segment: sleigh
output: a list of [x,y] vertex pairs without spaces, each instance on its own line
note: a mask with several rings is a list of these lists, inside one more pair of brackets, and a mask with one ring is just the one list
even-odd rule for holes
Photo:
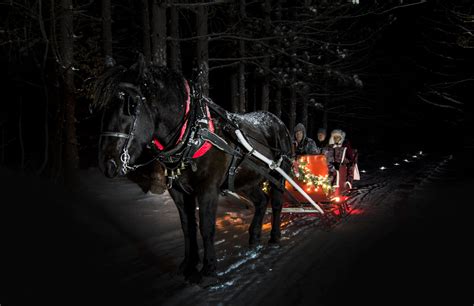
[[[304,190],[310,197],[315,202],[327,213],[338,215],[343,215],[348,211],[347,202],[350,197],[351,189],[350,185],[346,184],[347,170],[345,166],[341,166],[337,172],[330,176],[327,159],[325,155],[304,155],[299,157],[293,166],[293,177],[298,186]],[[309,204],[306,198],[301,195],[292,185],[286,182],[285,187],[284,203],[282,212],[287,213],[318,213],[319,211]]]

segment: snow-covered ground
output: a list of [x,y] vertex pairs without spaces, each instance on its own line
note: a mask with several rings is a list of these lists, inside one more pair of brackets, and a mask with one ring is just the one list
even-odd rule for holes
[[[374,252],[382,241],[397,231],[401,224],[410,228],[417,222],[443,208],[435,201],[440,199],[434,193],[439,192],[445,196],[445,186],[456,190],[473,182],[465,178],[459,179],[459,167],[464,156],[415,152],[402,156],[371,160],[370,166],[361,161],[362,179],[356,185],[358,191],[349,201],[350,213],[328,225],[316,214],[285,214],[282,223],[282,242],[280,247],[268,247],[270,225],[269,214],[265,219],[261,246],[249,250],[247,232],[254,209],[247,204],[223,197],[219,203],[215,242],[218,261],[218,282],[204,286],[188,283],[175,272],[184,255],[184,244],[177,210],[167,192],[162,195],[145,194],[138,186],[126,179],[106,179],[96,168],[82,172],[80,187],[72,193],[75,199],[69,202],[60,201],[64,213],[56,215],[67,219],[66,233],[73,232],[73,236],[64,248],[74,254],[67,253],[58,266],[69,270],[71,265],[82,271],[64,271],[52,273],[69,281],[72,288],[58,280],[50,282],[52,287],[60,283],[61,293],[39,289],[38,300],[47,299],[53,304],[63,296],[70,297],[69,304],[75,304],[178,305],[282,305],[337,304],[351,300],[344,292],[357,295],[358,291],[348,289],[348,282],[358,282],[349,287],[363,288],[359,280],[365,279],[363,274],[376,270],[371,263],[363,260],[368,252]],[[44,245],[35,241],[30,247],[21,246],[21,251],[27,250],[31,253],[15,263],[22,276],[15,280],[8,302],[20,299],[17,286],[27,283],[24,288],[31,286],[30,280],[40,282],[43,278],[37,273],[47,273],[48,267],[29,270],[21,264],[33,265],[29,258],[39,252],[53,253],[55,257],[62,247],[56,244],[50,251],[48,243],[67,240],[68,236],[50,240]],[[393,271],[387,266],[397,266],[401,263],[377,261],[381,271]],[[62,231],[58,220],[53,220],[52,231]],[[47,262],[54,271],[56,261],[48,258]],[[409,238],[406,253],[414,249]],[[8,254],[15,258],[15,250],[9,250]],[[16,221],[21,210],[14,210]],[[35,296],[35,289],[31,289],[31,295]],[[359,301],[368,301],[358,296]]]

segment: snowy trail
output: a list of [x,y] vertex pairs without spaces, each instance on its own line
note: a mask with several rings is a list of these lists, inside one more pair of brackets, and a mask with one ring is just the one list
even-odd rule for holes
[[[211,304],[219,302],[224,304],[257,305],[267,302],[268,297],[262,300],[255,300],[254,296],[259,294],[260,289],[254,289],[270,284],[268,287],[272,287],[274,277],[288,277],[294,271],[287,271],[287,267],[291,267],[296,262],[303,262],[313,257],[320,257],[322,262],[328,260],[324,258],[335,257],[338,252],[338,246],[341,242],[333,231],[345,231],[348,227],[359,226],[367,220],[373,221],[372,215],[380,216],[391,212],[391,208],[383,205],[387,202],[392,202],[403,197],[406,190],[418,188],[428,180],[433,178],[441,179],[445,172],[445,166],[449,158],[445,158],[440,161],[421,162],[409,168],[402,169],[397,173],[391,173],[385,176],[367,177],[364,184],[350,201],[350,207],[351,213],[329,229],[321,224],[316,216],[308,216],[296,215],[291,217],[283,231],[284,238],[282,247],[276,249],[265,247],[246,255],[247,263],[228,273],[219,286],[193,293],[193,300]],[[190,296],[180,293],[179,299],[168,301],[167,305],[178,305],[186,302]],[[311,256],[302,250],[308,249],[307,240],[320,245]],[[332,277],[326,274],[326,282],[330,282]],[[307,275],[303,274],[299,278],[304,280]],[[370,226],[362,224],[362,227],[368,227],[373,230]],[[299,283],[295,288],[302,287]]]
[[[425,155],[418,159],[382,170],[375,167],[367,170],[357,185],[358,189],[349,202],[350,213],[328,225],[315,214],[284,214],[282,218],[282,241],[280,247],[269,246],[270,214],[265,215],[261,245],[253,249],[248,248],[248,231],[254,208],[228,198],[220,198],[215,240],[219,282],[204,286],[188,283],[176,271],[184,255],[184,243],[176,207],[167,193],[161,195],[145,194],[137,185],[126,179],[107,179],[96,169],[84,170],[80,187],[72,194],[56,195],[33,182],[33,186],[43,191],[20,198],[21,205],[10,205],[6,213],[10,218],[6,230],[17,229],[17,233],[9,236],[4,253],[14,265],[7,265],[2,271],[8,278],[12,292],[18,292],[14,299],[36,299],[60,305],[64,304],[62,297],[76,297],[73,304],[158,305],[233,305],[296,304],[312,304],[314,297],[322,302],[344,277],[346,268],[352,266],[350,261],[393,228],[397,220],[420,220],[420,207],[430,206],[433,191],[459,176],[459,171],[453,171],[453,162],[460,164],[459,159],[448,156]],[[44,197],[43,205],[33,200],[36,196]],[[427,212],[442,213],[439,207],[433,211],[428,207]],[[44,274],[49,274],[52,280],[44,281]],[[22,283],[26,278],[35,286]],[[23,288],[29,288],[29,295],[25,295]],[[23,192],[23,186],[12,183]],[[13,188],[10,193],[19,194]],[[439,237],[445,237],[444,233],[438,233]],[[311,298],[305,296],[311,291]]]
[[[54,305],[264,305],[314,304],[314,300],[331,305],[332,296],[343,298],[337,291],[340,286],[347,287],[348,271],[362,267],[350,276],[357,280],[352,294],[358,297],[366,284],[358,279],[369,272],[361,268],[375,264],[362,261],[377,249],[370,246],[388,237],[397,224],[424,224],[423,219],[448,215],[443,221],[454,219],[455,211],[464,211],[462,200],[451,204],[450,199],[460,189],[471,189],[474,182],[464,179],[459,182],[459,173],[465,173],[463,161],[467,158],[428,154],[390,167],[380,170],[380,164],[366,170],[357,186],[358,190],[349,201],[350,213],[334,218],[328,223],[315,214],[284,214],[282,218],[282,241],[279,247],[269,246],[270,214],[265,215],[262,237],[262,244],[252,250],[248,246],[248,231],[254,208],[229,198],[221,198],[218,207],[215,244],[218,263],[218,282],[197,285],[189,283],[175,273],[184,255],[184,241],[176,207],[167,193],[161,195],[145,194],[137,185],[126,179],[106,179],[97,169],[83,170],[80,187],[72,193],[33,180],[25,193],[25,179],[20,177],[21,183],[9,182],[6,191],[18,199],[3,206],[2,216],[8,216],[8,222],[2,222],[3,233],[9,233],[4,241],[2,275],[8,282],[7,290],[12,301],[19,305],[23,301],[36,300]],[[387,269],[386,257],[396,262],[389,245],[384,248],[391,250],[374,259],[380,267]],[[434,227],[435,238],[454,249],[452,238]],[[428,245],[404,235],[401,245],[407,240],[411,249]],[[443,191],[445,184],[451,185],[448,196],[436,194]],[[432,237],[422,232],[421,238]],[[405,267],[394,265],[401,271]],[[396,256],[407,256],[402,252]],[[411,254],[405,261],[410,262]],[[431,206],[441,201],[435,208]]]
[[[285,263],[289,266],[296,250],[305,245],[309,239],[322,245],[317,256],[333,256],[336,237],[333,232],[362,223],[365,217],[373,215],[382,216],[391,213],[391,208],[383,204],[393,202],[426,183],[444,178],[449,157],[440,158],[431,158],[426,155],[408,163],[382,171],[375,169],[363,175],[363,180],[358,183],[358,191],[350,200],[350,214],[342,218],[329,228],[321,222],[317,215],[285,214],[282,220],[282,247],[269,247],[265,244],[269,237],[270,223],[269,215],[265,216],[262,238],[262,245],[252,250],[248,248],[248,229],[253,213],[253,207],[223,197],[219,203],[215,245],[218,264],[219,283],[205,288],[184,282],[175,272],[184,254],[183,240],[178,215],[173,203],[167,192],[162,195],[145,194],[133,183],[125,179],[109,180],[93,169],[84,174],[83,187],[91,197],[101,199],[100,205],[107,220],[97,221],[95,232],[99,235],[105,235],[99,239],[108,243],[106,255],[103,259],[111,270],[121,271],[119,278],[125,288],[130,288],[136,291],[145,304],[184,305],[191,299],[195,305],[221,302],[231,304],[263,282],[271,282],[272,275],[278,274],[278,267]],[[94,230],[94,226],[89,217],[84,225]]]

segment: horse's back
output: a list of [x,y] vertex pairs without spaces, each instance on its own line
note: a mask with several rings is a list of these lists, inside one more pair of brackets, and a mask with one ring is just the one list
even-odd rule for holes
[[276,116],[272,113],[265,111],[260,111],[243,114],[239,114],[233,113],[229,114],[230,119],[237,122],[240,128],[246,136],[251,145],[258,151],[265,155],[270,155],[273,159],[277,155],[290,154],[291,150],[291,140],[289,132],[284,123]]

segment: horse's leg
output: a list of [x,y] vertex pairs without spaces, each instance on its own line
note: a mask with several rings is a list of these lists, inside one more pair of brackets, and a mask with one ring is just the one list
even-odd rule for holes
[[268,198],[264,192],[263,192],[259,186],[257,189],[255,189],[248,195],[250,199],[254,203],[255,211],[253,219],[251,224],[249,228],[249,243],[251,247],[259,243],[260,241],[262,226],[263,219],[267,208]]
[[170,193],[177,207],[179,213],[180,219],[185,241],[185,257],[179,267],[179,273],[181,273],[187,277],[198,271],[196,267],[199,262],[199,256],[197,240],[197,225],[195,215],[195,198],[178,191],[171,189]]
[[283,192],[274,186],[273,185],[270,189],[272,208],[272,228],[271,232],[270,243],[276,243],[276,244],[280,242],[281,235],[281,231],[280,227],[281,223],[281,215],[283,200]]
[[215,228],[218,193],[218,189],[213,190],[208,190],[198,196],[199,210],[199,218],[200,232],[202,237],[204,249],[204,253],[203,266],[201,272],[201,276],[215,276],[216,272],[216,258],[214,246]]

